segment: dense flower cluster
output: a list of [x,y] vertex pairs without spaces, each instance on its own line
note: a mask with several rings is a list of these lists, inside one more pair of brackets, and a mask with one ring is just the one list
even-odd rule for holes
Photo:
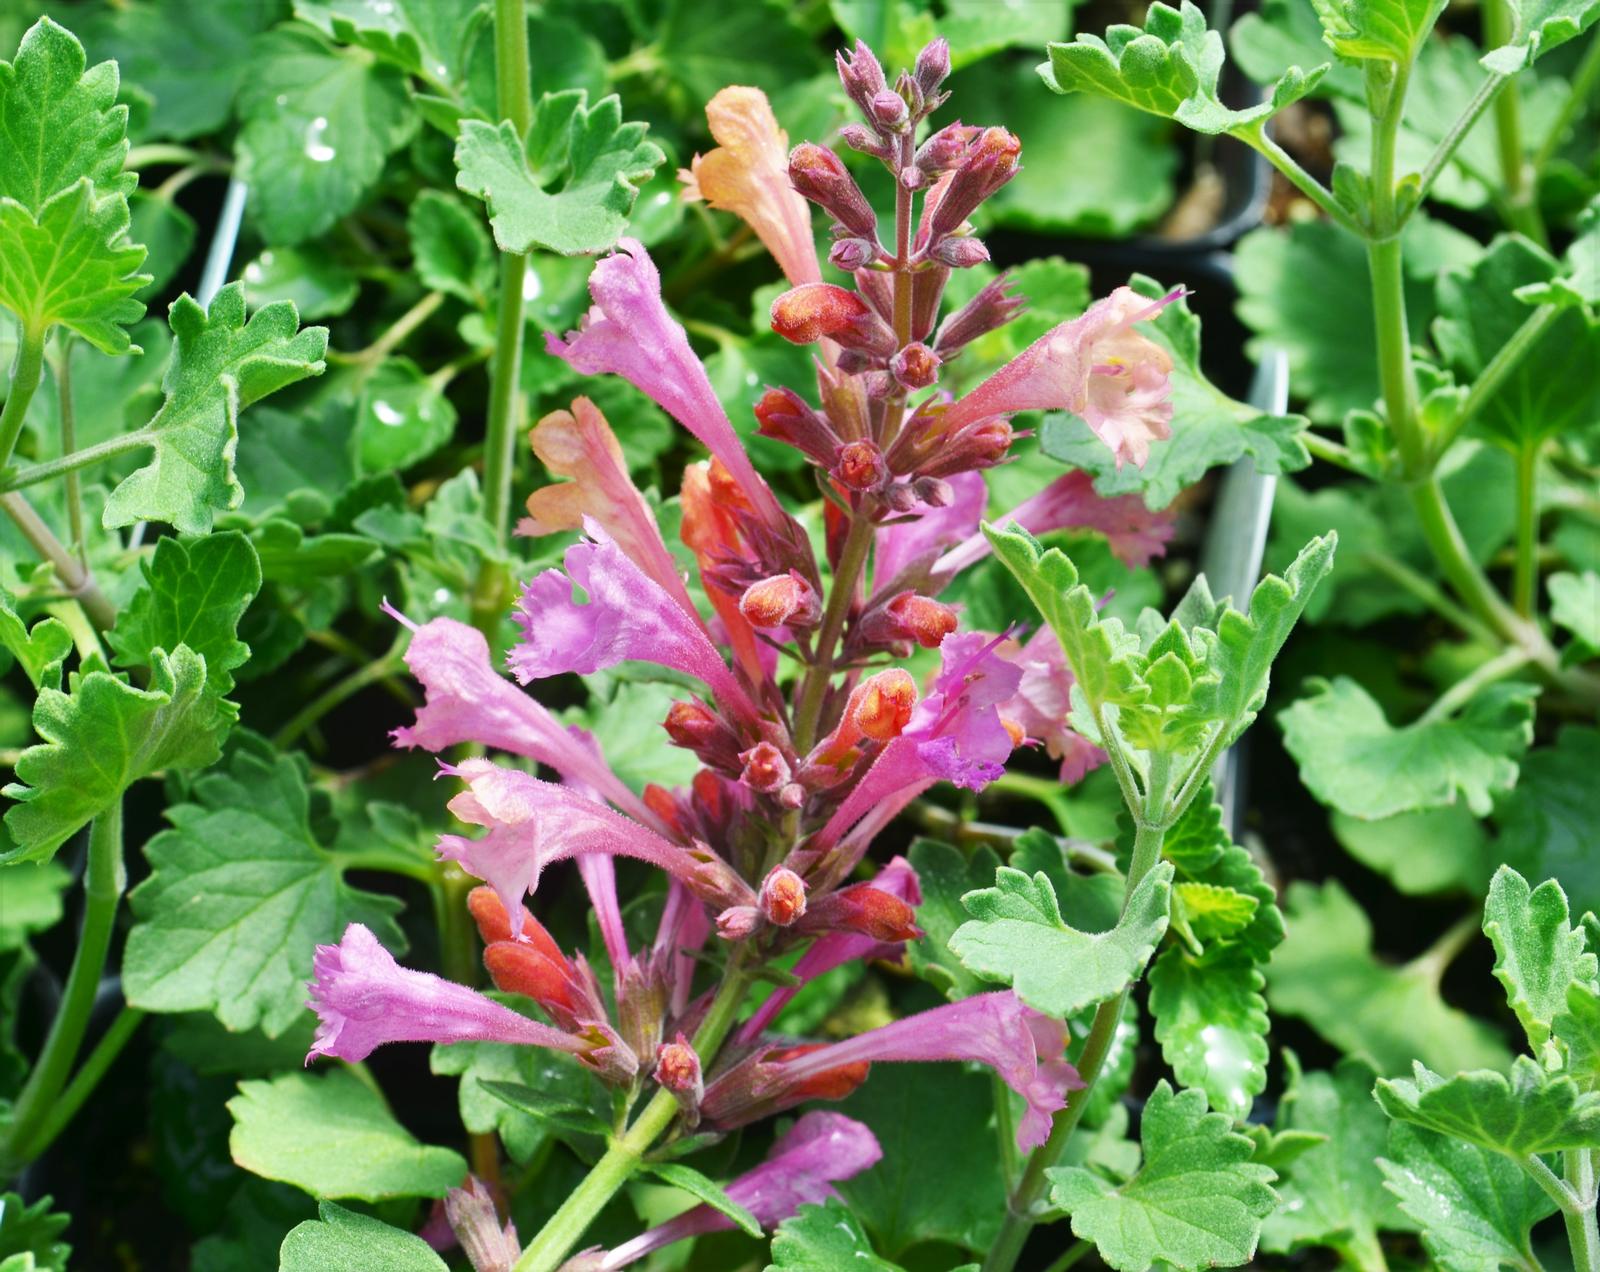
[[[486,884],[470,899],[495,987],[535,1002],[551,1023],[540,1024],[473,990],[399,968],[364,927],[319,952],[312,1000],[322,1023],[313,1052],[358,1060],[384,1041],[488,1039],[562,1049],[630,1095],[653,1083],[677,1102],[683,1126],[719,1133],[813,1099],[838,1099],[858,1087],[874,1062],[956,1060],[988,1064],[1025,1102],[1016,1135],[1023,1149],[1040,1144],[1078,1077],[1066,1060],[1064,1031],[1005,992],[976,995],[827,1046],[772,1032],[804,983],[852,958],[896,959],[917,935],[918,879],[902,858],[859,878],[875,836],[913,799],[939,781],[978,791],[999,776],[1017,745],[1042,743],[1073,778],[1104,758],[1067,723],[1071,679],[1053,636],[962,631],[960,610],[940,596],[985,554],[986,470],[1007,460],[1015,411],[1049,408],[1077,412],[1121,461],[1140,464],[1169,429],[1168,355],[1136,329],[1162,307],[1124,288],[1050,331],[960,399],[939,387],[942,369],[1021,308],[1002,276],[940,322],[941,299],[951,272],[989,258],[968,217],[1017,172],[1021,145],[1006,129],[950,123],[918,141],[920,127],[943,101],[949,49],[935,40],[893,86],[864,44],[839,59],[839,75],[862,120],[842,131],[847,145],[882,162],[895,180],[895,222],[885,229],[844,161],[825,145],[788,146],[759,90],[727,88],[707,108],[720,148],[693,161],[688,193],[745,217],[794,285],[771,306],[774,331],[816,348],[817,404],[790,387],[769,387],[753,406],[760,432],[803,453],[826,495],[824,543],[816,545],[756,470],[680,325],[663,304],[657,268],[640,242],[627,238],[592,270],[589,315],[547,349],[585,375],[619,375],[651,397],[710,451],[683,475],[681,530],[713,612],[698,609],[600,411],[585,397],[539,422],[531,441],[550,471],[569,480],[533,493],[523,533],[584,532],[562,563],[523,585],[508,666],[520,684],[637,661],[666,667],[699,683],[662,721],[668,743],[692,752],[702,766],[687,789],[627,788],[584,733],[567,728],[494,669],[482,634],[443,617],[414,630],[407,659],[427,702],[396,743],[441,752],[466,741],[537,764],[560,780],[547,782],[504,760],[467,759],[441,769],[461,786],[449,809],[477,835],[443,835],[437,852]],[[870,1131],[834,1114],[809,1113],[731,1193],[770,1224],[878,1157]],[[1007,515],[1035,534],[1073,525],[1101,530],[1123,560],[1140,564],[1162,549],[1171,527],[1134,497],[1102,499],[1083,474],[1069,473]],[[563,951],[524,904],[549,864],[576,859],[612,971],[604,986],[581,955]],[[624,932],[612,859],[648,861],[671,879],[652,943],[635,950]],[[730,1034],[725,994],[797,946],[794,980]],[[580,1254],[573,1267],[618,1268],[668,1241],[726,1223],[702,1207],[614,1251]],[[805,201],[832,218],[829,263],[855,286],[822,281]],[[939,668],[924,687],[896,662],[918,647],[938,651]],[[720,983],[698,988],[707,961],[725,965]]]

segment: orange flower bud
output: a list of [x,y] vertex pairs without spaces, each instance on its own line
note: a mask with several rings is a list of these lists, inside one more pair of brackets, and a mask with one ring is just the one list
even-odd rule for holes
[[803,880],[795,872],[784,867],[778,867],[768,875],[762,886],[759,899],[760,909],[769,922],[781,927],[788,927],[803,917],[806,911],[806,888]]
[[745,590],[740,601],[740,611],[747,621],[756,628],[795,627],[810,627],[820,621],[822,610],[820,599],[811,584],[798,572],[792,570],[785,574],[770,577],[753,584]]
[[877,674],[864,681],[854,711],[854,724],[861,734],[876,741],[888,741],[899,736],[909,722],[917,699],[915,682],[910,674],[902,669],[892,669]]

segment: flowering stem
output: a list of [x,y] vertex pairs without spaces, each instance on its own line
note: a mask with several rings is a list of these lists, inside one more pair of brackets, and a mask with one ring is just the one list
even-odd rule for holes
[[[623,1135],[612,1141],[606,1152],[525,1249],[511,1272],[555,1272],[596,1216],[631,1176],[657,1138],[670,1126],[680,1109],[672,1092],[660,1088]],[[705,1059],[706,1069],[734,1023],[749,985],[749,976],[738,962],[736,954],[693,1041],[695,1052]]]
[[793,738],[797,751],[803,755],[815,743],[826,693],[832,676],[837,648],[873,540],[874,526],[869,517],[857,516],[852,522],[843,544],[816,643],[816,657],[803,677],[796,699]]
[[23,324],[11,373],[8,394],[3,408],[0,412],[0,469],[9,463],[22,430],[27,409],[42,379],[44,359],[45,330]]
[[83,926],[61,1002],[35,1066],[12,1109],[10,1125],[0,1152],[0,1164],[8,1172],[29,1160],[34,1141],[48,1122],[68,1079],[84,1035],[109,950],[119,903],[126,884],[122,836],[122,805],[118,799],[91,822],[85,878],[85,908]]

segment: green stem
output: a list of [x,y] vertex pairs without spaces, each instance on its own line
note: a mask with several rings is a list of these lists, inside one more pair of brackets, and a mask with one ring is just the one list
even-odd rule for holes
[[83,926],[61,1002],[31,1074],[13,1106],[10,1128],[0,1155],[8,1169],[27,1162],[26,1151],[46,1122],[66,1085],[83,1038],[110,947],[117,911],[126,883],[122,838],[122,806],[118,799],[91,822],[85,878],[85,909]]
[[[59,355],[55,368],[60,426],[60,445],[64,454],[71,454],[76,448],[75,409],[72,388],[71,361],[74,344],[71,334],[63,329],[59,342]],[[81,563],[86,563],[86,542],[81,492],[81,480],[74,470],[66,475],[64,487],[72,549]]]
[[1430,476],[1410,486],[1411,500],[1428,546],[1447,581],[1469,608],[1505,641],[1520,643],[1527,634],[1527,627],[1507,605],[1472,557],[1447,502],[1437,477]]
[[1531,660],[1527,652],[1519,645],[1512,645],[1498,655],[1488,660],[1448,688],[1418,719],[1418,725],[1435,723],[1449,717],[1466,704],[1483,688],[1527,666]]
[[1539,449],[1536,441],[1525,439],[1519,449],[1516,458],[1516,554],[1514,564],[1512,596],[1514,610],[1524,619],[1530,619],[1534,612],[1539,579],[1538,548],[1537,468]]
[[1522,1168],[1551,1198],[1562,1212],[1569,1215],[1579,1208],[1579,1198],[1570,1185],[1559,1176],[1538,1156],[1531,1155],[1514,1159]]
[[1368,551],[1360,555],[1360,562],[1383,576],[1424,603],[1442,618],[1456,626],[1462,633],[1482,644],[1492,646],[1501,642],[1499,635],[1458,604],[1431,580],[1399,559],[1382,552]]
[[23,427],[27,409],[42,379],[46,330],[25,326],[21,329],[6,400],[0,412],[0,470],[9,464]]
[[[1508,90],[1497,95],[1493,102],[1501,180],[1511,227],[1542,246],[1547,246],[1547,234],[1536,199],[1537,191],[1530,181],[1523,153],[1520,92],[1513,83]],[[1514,15],[1508,0],[1482,0],[1484,47],[1495,50],[1511,42],[1515,34]]]
[[[15,469],[0,489],[17,490],[64,475],[68,478],[69,490],[76,481],[76,472],[126,452],[153,444],[149,430],[136,430],[81,449],[69,449],[58,458]],[[63,446],[68,447],[68,429],[63,427]]]
[[294,715],[274,736],[274,744],[280,747],[286,746],[319,720],[324,715],[361,690],[399,672],[405,666],[398,654],[391,654],[360,667],[344,678],[330,686]]
[[[657,1138],[672,1124],[679,1107],[673,1093],[659,1089],[626,1132],[613,1142],[577,1188],[567,1198],[523,1252],[513,1267],[513,1272],[555,1272],[601,1210],[625,1184]],[[749,983],[741,967],[731,964],[692,1043],[709,1071],[712,1058],[734,1023]]]
[[1343,444],[1310,431],[1300,435],[1307,449],[1313,457],[1359,475],[1365,475],[1348,448]]
[[819,730],[821,712],[832,676],[837,649],[874,537],[874,525],[868,517],[856,516],[847,532],[832,581],[827,604],[815,643],[816,657],[803,676],[795,701],[793,739],[797,751],[803,756],[815,742]]
[[1568,130],[1580,112],[1593,98],[1596,87],[1600,85],[1600,25],[1590,34],[1589,45],[1569,84],[1568,96],[1561,111],[1550,127],[1531,163],[1532,174],[1535,181],[1548,165],[1563,141]]
[[116,1018],[57,1100],[53,1103],[46,1116],[21,1150],[25,1159],[32,1160],[44,1153],[66,1127],[97,1086],[145,1018],[147,1012],[124,1005]]
[[399,317],[368,346],[352,353],[335,353],[330,360],[357,368],[366,374],[397,348],[441,307],[445,298],[443,292],[429,291]]
[[1409,477],[1421,473],[1426,462],[1426,448],[1417,424],[1417,395],[1405,301],[1402,250],[1399,238],[1391,236],[1368,243],[1368,258],[1377,331],[1377,353],[1380,382],[1389,426],[1396,442],[1403,470]]
[[1419,187],[1413,209],[1420,206],[1440,174],[1489,105],[1495,102],[1512,77],[1492,72],[1485,80],[1466,108],[1434,150],[1420,176]]
[[0,493],[0,505],[40,557],[50,563],[67,594],[76,600],[95,629],[102,631],[109,630],[116,622],[116,610],[99,589],[90,571],[60,542],[23,495],[17,492]]
[[995,1071],[991,1076],[995,1115],[995,1127],[1002,1167],[1002,1177],[1007,1190],[1016,1182],[1020,1164],[1015,1138],[1015,1124],[1011,1104],[1011,1090]]
[[1474,382],[1447,427],[1433,442],[1431,452],[1435,464],[1442,457],[1460,434],[1476,417],[1499,390],[1512,371],[1516,369],[1531,350],[1562,314],[1562,308],[1552,304],[1545,304],[1534,309],[1517,330],[1496,353]]
[[1600,1235],[1596,1221],[1596,1185],[1593,1149],[1574,1149],[1563,1152],[1564,1170],[1567,1185],[1576,1196],[1577,1206],[1563,1209],[1564,1220],[1576,1272],[1600,1272]]
[[140,171],[149,167],[182,165],[205,161],[209,158],[201,152],[185,146],[164,143],[137,146],[130,149],[124,160],[124,171]]
[[1261,129],[1257,128],[1249,133],[1233,134],[1270,161],[1278,171],[1332,220],[1350,232],[1365,237],[1365,230],[1323,185]]
[[1077,1240],[1053,1262],[1047,1267],[1046,1272],[1064,1272],[1073,1266],[1094,1249],[1093,1245],[1089,1242],[1084,1240]]

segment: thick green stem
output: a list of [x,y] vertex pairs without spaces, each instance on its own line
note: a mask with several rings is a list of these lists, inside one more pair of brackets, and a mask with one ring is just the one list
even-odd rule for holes
[[1589,1149],[1573,1149],[1563,1153],[1564,1172],[1567,1185],[1575,1195],[1577,1205],[1563,1208],[1563,1215],[1572,1255],[1575,1272],[1600,1272],[1600,1233],[1597,1229],[1596,1212],[1596,1187],[1594,1153]]
[[1493,629],[1502,640],[1520,643],[1528,634],[1527,627],[1508,606],[1472,557],[1453,515],[1447,504],[1441,484],[1436,477],[1430,476],[1411,485],[1410,491],[1413,508],[1431,552],[1449,584],[1473,612]]
[[[514,1266],[512,1272],[555,1272],[598,1214],[629,1179],[655,1141],[671,1124],[680,1108],[671,1092],[659,1089],[626,1132],[615,1141],[524,1250]],[[692,1043],[708,1070],[717,1050],[734,1024],[749,982],[741,967],[731,964]]]
[[866,516],[856,516],[847,532],[832,581],[827,604],[815,644],[815,658],[803,677],[795,701],[793,724],[793,738],[797,751],[803,755],[811,748],[817,737],[823,704],[832,676],[837,649],[874,537],[874,524]]
[[1539,448],[1536,441],[1525,439],[1517,454],[1516,507],[1516,552],[1514,564],[1512,599],[1515,612],[1524,619],[1530,619],[1534,612],[1539,579],[1538,548],[1537,468]]
[[1390,237],[1368,243],[1368,256],[1377,333],[1377,355],[1380,384],[1389,426],[1399,451],[1402,468],[1409,477],[1422,473],[1426,462],[1426,448],[1417,423],[1417,392],[1407,320],[1401,243],[1398,237]]
[[23,325],[11,373],[7,398],[0,412],[0,470],[8,465],[22,430],[28,407],[42,379],[46,331]]
[[[1513,83],[1493,98],[1497,147],[1506,209],[1511,227],[1543,246],[1547,244],[1547,234],[1537,202],[1537,191],[1531,181],[1523,150],[1520,95],[1517,84]],[[1484,47],[1495,50],[1511,42],[1515,34],[1515,21],[1509,0],[1482,0]]]
[[145,1018],[146,1012],[124,1005],[116,1018],[39,1125],[26,1144],[19,1146],[21,1158],[32,1161],[45,1152],[70,1122],[97,1086]]
[[37,1061],[12,1110],[12,1119],[0,1157],[9,1171],[29,1160],[26,1152],[50,1114],[67,1083],[85,1032],[111,943],[117,910],[126,884],[122,838],[122,807],[119,799],[102,812],[91,824],[85,883],[85,910],[83,926],[61,1002]]
[[[71,335],[63,329],[59,344],[59,356],[55,368],[60,426],[60,445],[64,455],[76,451],[75,408],[72,387],[71,365],[73,342]],[[86,542],[81,491],[81,481],[76,470],[66,474],[64,485],[72,550],[80,562],[86,562]]]
[[17,490],[60,476],[66,476],[70,486],[77,471],[135,449],[152,445],[154,440],[148,430],[136,430],[81,449],[69,449],[58,458],[16,469],[3,484],[4,490]]

